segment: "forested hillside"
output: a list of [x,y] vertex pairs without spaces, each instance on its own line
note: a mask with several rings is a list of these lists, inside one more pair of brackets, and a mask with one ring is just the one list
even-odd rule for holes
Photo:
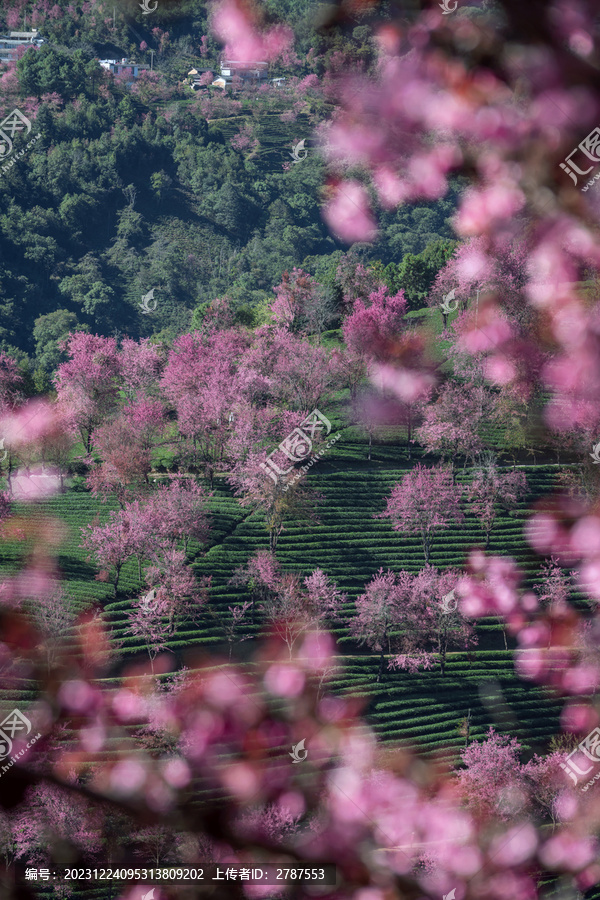
[[[21,15],[0,13],[0,26],[41,19],[45,44],[24,54],[16,66],[6,63],[0,81],[1,114],[17,106],[34,122],[32,131],[41,135],[34,148],[0,178],[0,292],[0,346],[27,362],[39,388],[46,388],[58,360],[57,341],[79,326],[104,335],[156,336],[168,340],[190,327],[195,307],[227,294],[248,323],[285,271],[301,265],[335,291],[335,270],[345,246],[333,237],[321,217],[323,166],[314,144],[301,163],[294,163],[291,150],[332,113],[324,73],[332,55],[353,58],[358,66],[369,66],[372,55],[367,28],[356,24],[334,39],[321,36],[309,25],[313,4],[272,4],[297,30],[295,52],[271,67],[270,75],[286,75],[284,88],[266,84],[234,93],[209,87],[195,94],[183,80],[192,65],[218,69],[219,45],[208,34],[206,7],[203,3],[161,4],[154,15],[145,17],[134,3],[116,4],[113,27],[113,4],[96,4],[92,13],[62,0],[47,17],[41,7],[22,5]],[[419,254],[435,239],[452,237],[449,220],[454,208],[454,193],[442,201],[384,212],[382,240],[375,246],[356,246],[365,262],[400,265],[407,254]],[[100,68],[98,58],[126,57],[150,63],[152,49],[154,68],[131,85]],[[140,307],[141,299],[152,289],[157,308],[150,317]]]

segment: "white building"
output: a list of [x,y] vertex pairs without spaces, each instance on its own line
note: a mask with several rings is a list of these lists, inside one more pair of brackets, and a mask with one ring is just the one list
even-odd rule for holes
[[131,61],[123,57],[120,61],[112,59],[99,60],[99,64],[105,69],[115,75],[119,75],[125,73],[131,75],[133,79],[138,78],[142,71],[148,71],[148,66]]
[[266,61],[247,63],[241,61],[227,60],[221,60],[221,76],[228,78],[238,77],[243,81],[257,81],[267,77],[268,65]]
[[12,31],[7,35],[0,35],[0,62],[13,62],[18,60],[19,56],[18,49],[30,46],[38,46],[45,42],[39,36],[37,29],[29,32],[20,32]]

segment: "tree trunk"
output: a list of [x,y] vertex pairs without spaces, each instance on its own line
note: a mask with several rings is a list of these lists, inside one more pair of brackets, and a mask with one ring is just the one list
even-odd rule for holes
[[508,650],[507,643],[506,632],[504,624],[501,618],[499,617],[498,616],[498,621],[499,621],[501,625],[505,648],[506,652]]
[[372,439],[372,433],[373,432],[369,431],[369,442],[368,457],[368,461],[371,461],[371,457]]
[[381,679],[383,669],[384,655],[384,651],[383,647],[382,647],[380,655],[379,667],[377,676],[376,681],[376,683],[379,683]]
[[274,528],[270,529],[269,536],[269,545],[271,553],[275,553],[277,547],[279,534],[275,526]]

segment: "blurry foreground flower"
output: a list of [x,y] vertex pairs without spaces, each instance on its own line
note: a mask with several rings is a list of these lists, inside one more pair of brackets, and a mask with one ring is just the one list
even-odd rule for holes
[[24,501],[35,501],[48,498],[59,491],[61,482],[58,470],[45,468],[41,466],[37,466],[30,469],[26,468],[19,468],[11,478],[12,493],[15,500]]

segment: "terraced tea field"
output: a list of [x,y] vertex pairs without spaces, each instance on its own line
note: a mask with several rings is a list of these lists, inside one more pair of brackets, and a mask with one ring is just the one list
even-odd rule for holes
[[[339,667],[330,677],[330,690],[364,699],[366,716],[385,746],[410,744],[424,754],[436,753],[454,765],[464,740],[459,728],[470,710],[470,739],[481,738],[491,724],[518,737],[526,750],[543,752],[558,729],[559,706],[546,691],[521,682],[514,675],[512,647],[497,620],[485,619],[478,624],[478,647],[470,653],[450,653],[445,677],[436,670],[415,674],[385,670],[379,685],[376,679],[379,658],[355,643],[342,623],[334,628],[340,651]],[[387,520],[375,519],[392,487],[421,457],[414,450],[410,461],[402,442],[373,446],[373,459],[368,462],[366,444],[348,428],[339,442],[308,476],[323,496],[317,524],[289,523],[280,537],[277,554],[283,568],[306,575],[319,566],[349,595],[344,614],[352,616],[356,597],[379,568],[416,572],[425,564],[419,539],[396,534]],[[228,614],[226,609],[249,598],[244,589],[229,584],[233,571],[244,564],[257,549],[268,549],[268,536],[260,516],[240,507],[223,478],[216,478],[212,502],[211,542],[205,554],[192,542],[189,549],[196,575],[212,575],[211,615],[205,615],[200,626],[181,628],[169,646],[182,661],[191,651],[209,647],[226,658],[227,650],[217,619]],[[75,490],[46,502],[45,507],[69,527],[59,560],[75,607],[81,610],[94,603],[100,604],[115,638],[116,652],[125,658],[140,653],[140,661],[147,657],[141,643],[125,631],[131,598],[140,594],[137,562],[130,560],[123,569],[116,599],[111,585],[95,580],[96,569],[80,545],[80,528],[98,516],[102,522],[112,506],[100,504],[86,491]],[[515,556],[532,585],[540,563],[523,541],[522,530],[528,506],[551,489],[558,465],[522,465],[530,489],[519,510],[498,517],[490,543],[490,552]],[[470,548],[484,543],[478,522],[468,514],[463,526],[443,532],[433,548],[432,563],[439,567],[463,567]],[[5,544],[0,561],[4,569],[14,566],[17,547]],[[457,481],[467,484],[471,478],[469,470],[458,470]],[[26,707],[30,694],[24,684],[18,700]],[[3,691],[4,702],[18,698]]]

